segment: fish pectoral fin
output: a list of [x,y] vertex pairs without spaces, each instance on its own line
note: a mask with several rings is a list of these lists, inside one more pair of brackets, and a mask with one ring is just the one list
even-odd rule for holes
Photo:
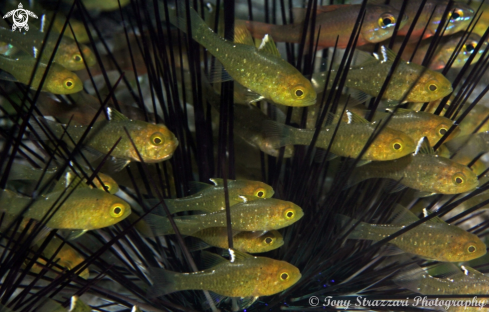
[[357,163],[356,167],[360,167],[369,163],[373,161],[370,160],[359,160]]
[[202,269],[208,269],[216,266],[223,263],[228,262],[228,260],[216,254],[210,252],[204,251],[201,254],[201,265]]
[[281,56],[278,50],[274,41],[270,35],[266,34],[262,40],[262,41],[259,47],[258,46],[258,51],[261,52],[269,54],[277,57],[281,57]]
[[259,297],[257,296],[251,296],[247,297],[240,298],[237,300],[237,304],[241,311],[251,306]]
[[405,253],[405,251],[396,246],[392,244],[388,244],[384,246],[383,247],[379,252],[379,255],[384,256],[391,256],[400,255]]
[[350,88],[349,91],[350,98],[355,100],[358,101],[358,104],[363,103],[371,99],[373,97],[362,91],[356,89]]
[[125,168],[126,166],[130,164],[131,161],[130,160],[112,157],[112,161],[108,164],[110,164],[110,170],[115,171],[113,172],[118,172]]
[[209,82],[212,83],[230,81],[234,80],[233,79],[226,70],[222,64],[222,63],[216,59],[213,61],[215,61],[214,65],[211,69],[209,77]]

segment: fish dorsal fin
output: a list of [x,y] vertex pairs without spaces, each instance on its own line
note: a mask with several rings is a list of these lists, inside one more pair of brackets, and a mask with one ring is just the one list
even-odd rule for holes
[[395,59],[397,55],[394,51],[390,49],[385,47],[386,46],[381,46],[381,50],[382,58],[379,60],[383,63],[384,62],[393,62]]
[[216,254],[210,252],[204,251],[201,254],[201,263],[203,268],[206,269],[214,267],[220,264],[228,262],[228,260]]
[[[426,222],[434,223],[445,224],[447,223],[441,219],[441,218],[437,216],[435,217]],[[429,212],[425,207],[423,210],[423,214],[425,218],[426,217],[433,213]]]
[[254,257],[246,253],[233,249],[229,249],[227,250],[228,252],[230,257],[230,261],[231,263],[245,261],[243,260],[254,258]]
[[253,46],[255,46],[252,35],[249,31],[246,26],[246,22],[242,20],[236,20],[235,22],[234,37],[234,42],[237,43]]
[[108,117],[110,121],[128,121],[129,119],[121,113],[115,109],[110,107],[108,107],[107,110]]
[[133,306],[132,310],[130,311],[133,312],[142,312],[142,310],[137,306]]
[[65,184],[65,188],[69,187],[72,188],[89,188],[89,186],[78,176],[72,172],[68,171],[67,171],[64,176]]
[[410,224],[414,222],[419,221],[419,218],[412,212],[408,209],[404,207],[401,205],[397,204],[394,208],[393,210],[393,214],[394,218],[393,219],[392,224]]
[[414,153],[414,155],[422,154],[431,155],[436,155],[436,154],[431,146],[427,137],[424,137],[419,140],[419,141],[416,149]]
[[277,48],[275,43],[270,35],[266,34],[262,40],[262,41],[259,47],[258,46],[258,51],[269,54],[274,56],[281,57],[281,56]]
[[365,119],[359,115],[349,110],[346,110],[346,112],[348,119],[348,124],[369,124],[368,120]]
[[72,296],[71,301],[69,312],[91,312],[92,310],[89,306],[82,301],[80,300],[78,296]]
[[209,180],[213,183],[215,187],[224,187],[224,183],[222,178],[210,178]]
[[345,5],[339,4],[337,5],[326,5],[317,7],[317,12],[330,12],[335,11],[339,9],[348,7],[351,5],[349,4]]
[[[414,111],[410,109],[398,108],[395,112],[396,114],[400,114],[413,113]],[[386,108],[385,111],[390,113],[394,113],[394,108]]]

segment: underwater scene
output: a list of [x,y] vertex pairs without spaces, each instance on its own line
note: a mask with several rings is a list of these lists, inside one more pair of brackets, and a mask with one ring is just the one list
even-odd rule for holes
[[489,4],[481,0],[105,0],[0,0],[0,139],[0,312],[299,311],[483,311],[489,308],[489,94]]

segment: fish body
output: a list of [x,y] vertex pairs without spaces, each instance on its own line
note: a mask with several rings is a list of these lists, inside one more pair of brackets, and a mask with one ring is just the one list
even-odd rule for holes
[[[265,231],[276,230],[291,225],[300,219],[304,214],[300,207],[291,202],[271,198],[250,201],[233,205],[231,211],[232,231]],[[225,210],[212,213],[180,217],[172,217],[182,235],[191,235],[201,230],[213,227],[227,227],[226,214]],[[175,234],[168,218],[151,214],[143,218],[156,235]]]
[[[417,39],[422,35],[425,28],[427,28],[422,38],[426,38],[434,36],[449,2],[445,0],[427,0],[411,35],[412,40]],[[443,34],[445,36],[451,35],[458,32],[466,29],[474,17],[475,11],[467,5],[458,1],[452,6],[448,19],[449,22]],[[405,36],[408,32],[414,18],[422,3],[422,0],[409,0],[407,2],[405,14],[409,17],[409,21],[404,26],[399,29],[398,35]],[[389,5],[398,10],[400,10],[404,0],[390,0]],[[386,2],[385,0],[381,0],[379,1],[372,1],[377,4]]]
[[[94,124],[84,142],[84,144],[104,154],[108,153],[119,138],[122,138],[111,154],[113,157],[125,160],[124,167],[131,161],[140,161],[139,157],[124,129],[127,129],[134,143],[144,162],[151,163],[159,162],[170,159],[178,145],[178,141],[174,134],[165,126],[160,124],[156,125],[142,121],[129,119],[115,110],[107,108],[110,117],[110,121],[101,121]],[[87,129],[87,126],[75,125],[71,125],[66,128],[67,132],[76,143],[77,143]],[[49,127],[59,138],[64,133],[65,129],[59,124],[52,122],[48,122]]]
[[[222,63],[227,72],[234,80],[256,93],[278,104],[290,106],[306,106],[313,105],[316,101],[316,93],[310,82],[296,69],[290,64],[281,58],[275,45],[270,38],[266,37],[260,50],[250,45],[225,40],[213,32],[205,23],[195,10],[190,9],[191,16],[192,38],[203,46]],[[185,32],[187,28],[185,20],[178,19],[171,22]]]
[[[330,5],[318,7],[317,12],[315,30],[315,37],[319,33],[318,45],[322,48],[329,47],[334,47],[338,38],[338,48],[346,48],[354,28],[357,19],[360,12],[361,5]],[[388,5],[369,5],[366,6],[365,20],[359,34],[357,45],[361,45],[380,42],[391,37],[399,15],[399,11]],[[270,34],[277,42],[283,42],[300,43],[303,35],[304,22],[302,21],[286,25],[275,25],[252,21],[247,21],[246,23],[249,30],[255,38],[261,39],[266,34]],[[408,18],[406,14],[401,22],[401,27],[407,23]],[[301,10],[300,14],[305,16],[304,9],[295,9],[295,13]],[[317,38],[314,38],[314,44]]]
[[[55,192],[39,198],[35,200],[24,213],[23,217],[41,221],[48,212],[52,216],[46,224],[47,227],[55,229],[90,230],[106,227],[113,225],[125,219],[131,213],[131,209],[128,203],[121,199],[98,189],[92,189],[88,188],[79,188],[75,190],[70,194],[70,190],[66,191],[66,195],[62,195],[63,192]],[[4,189],[0,194],[0,208],[7,213],[15,216],[19,215],[32,200],[31,198],[19,196],[13,192]]]
[[[402,109],[397,109],[393,114],[388,124],[388,128],[404,132],[409,136],[416,142],[417,142],[424,137],[427,137],[430,143],[434,145],[441,139],[454,123],[453,121],[448,118],[428,113],[421,111],[417,112],[412,110]],[[372,120],[375,121],[385,120],[392,113],[376,111]],[[349,110],[361,116],[366,116],[370,111],[353,107]],[[460,133],[460,129],[457,126],[455,129],[446,140],[450,140],[456,137]]]
[[[450,262],[454,262],[467,261],[478,258],[486,254],[486,246],[477,236],[466,231],[456,226],[449,225],[437,217],[433,219],[421,224],[409,231],[396,237],[389,242],[395,245],[406,252],[415,254],[425,259]],[[361,222],[352,231],[348,238],[353,239],[364,239],[378,241],[390,236],[401,230],[410,224],[419,220],[413,213],[406,209],[403,216],[405,220],[395,221],[395,224],[370,224],[365,222]],[[343,224],[350,220],[345,216],[338,216]],[[352,221],[356,223],[357,219]]]
[[222,296],[235,297],[256,297],[273,295],[290,287],[296,283],[301,277],[300,271],[294,266],[286,262],[264,257],[256,257],[245,254],[238,251],[233,251],[234,257],[229,261],[223,258],[215,261],[217,264],[208,269],[193,273],[181,273],[173,272],[162,269],[152,269],[152,277],[155,282],[151,291],[152,296],[158,296],[178,291],[189,290],[209,290]]
[[[250,253],[261,253],[270,251],[279,248],[284,244],[283,237],[278,231],[273,230],[259,236],[256,232],[240,232],[233,236],[233,248],[239,251]],[[215,227],[202,230],[191,235],[192,236],[200,239],[209,245],[225,249],[228,249],[228,237],[227,228],[221,227]]]
[[[326,126],[321,130],[315,146],[325,149],[331,144],[330,152],[339,156],[355,158],[360,154],[375,129],[376,125],[369,123],[364,119],[357,115],[350,113],[352,119],[351,123],[346,123],[342,122],[337,131],[334,141],[331,143],[331,141],[336,125]],[[413,152],[416,146],[413,140],[407,135],[402,132],[385,127],[362,156],[362,160],[377,160],[382,161],[400,158]],[[272,137],[276,145],[294,144],[295,145],[309,145],[313,137],[315,130],[311,129],[299,129],[283,125],[273,122],[269,122],[264,130],[269,136],[280,135],[280,138]]]
[[[8,43],[23,50],[31,56],[35,58],[40,58],[42,63],[48,63],[55,48],[60,34],[52,31],[45,39],[46,34],[33,29],[24,33],[16,32],[6,28],[0,27],[0,41]],[[96,64],[96,58],[90,48],[80,43],[81,53],[74,40],[63,36],[55,54],[54,62],[62,66],[68,70],[75,71],[80,70],[85,68],[85,61],[88,67],[90,67]],[[44,50],[41,55],[41,48],[46,41]]]
[[[42,86],[41,91],[48,92],[55,94],[70,94],[82,91],[83,87],[82,81],[80,79],[76,74],[66,69],[57,63],[52,63],[46,76],[46,80]],[[26,85],[28,85],[37,61],[36,59],[28,56],[24,56],[13,59],[1,56],[0,57],[0,69],[1,69],[9,73],[20,82]],[[31,88],[35,90],[39,90],[41,81],[47,69],[47,65],[43,63],[39,63],[32,81]]]
[[473,134],[472,133],[482,124],[477,133],[489,131],[489,122],[484,121],[489,115],[489,108],[483,105],[475,105],[470,111],[458,126],[461,128],[461,136]]
[[[410,63],[400,60],[382,96],[382,99],[393,101],[414,102],[430,102],[446,96],[453,91],[450,81],[441,74],[437,72],[427,69],[420,65]],[[378,96],[386,78],[392,66],[396,56],[394,52],[381,46],[382,55],[373,57],[365,52],[357,51],[360,60],[358,65],[352,66],[348,72],[347,79],[344,86],[359,90],[371,96]],[[329,72],[320,72],[313,75],[312,82],[319,87],[323,87]],[[331,87],[336,76],[337,71],[332,68],[329,80],[328,86]]]
[[467,167],[447,158],[436,156],[428,143],[419,143],[425,147],[418,147],[417,153],[394,160],[383,162],[373,162],[355,169],[349,181],[349,186],[364,180],[372,178],[383,178],[392,179],[398,181],[403,185],[429,194],[458,194],[470,191],[476,188],[479,184],[476,175]]

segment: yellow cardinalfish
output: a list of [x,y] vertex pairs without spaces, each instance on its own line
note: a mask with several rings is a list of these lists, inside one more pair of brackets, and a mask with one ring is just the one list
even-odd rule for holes
[[[37,181],[43,176],[43,181],[47,181],[51,179],[56,175],[58,168],[54,167],[46,170],[42,169],[36,169],[24,164],[16,163],[9,172],[8,180],[33,180]],[[109,176],[105,174],[99,172],[96,177],[92,180],[93,184],[99,189],[104,190],[106,189],[110,194],[114,194],[118,192],[119,188],[118,184]],[[65,174],[62,175],[58,183],[59,187],[67,187],[73,180],[76,175],[71,169],[68,169]]]
[[[233,205],[231,211],[232,231],[267,231],[280,229],[290,225],[301,219],[304,214],[300,207],[291,202],[271,198],[249,201],[243,196],[245,202]],[[179,217],[172,217],[182,235],[191,235],[201,230],[213,227],[227,227],[226,216],[226,211],[219,211],[213,213]],[[149,214],[143,220],[153,229],[153,233],[143,233],[145,236],[175,234],[167,217],[158,216],[158,215]]]
[[[240,232],[233,236],[233,243],[234,249],[248,253],[261,253],[270,251],[279,248],[284,244],[283,237],[278,231],[273,230],[264,234],[261,232],[247,232],[249,231]],[[228,237],[227,228],[221,227],[215,227],[202,230],[192,234],[191,236],[198,238],[209,245],[225,249],[228,249]]]
[[233,297],[254,297],[255,301],[259,296],[269,296],[285,290],[295,284],[301,277],[300,271],[294,266],[284,261],[275,260],[270,258],[253,256],[234,250],[230,250],[231,257],[230,261],[217,255],[206,252],[202,253],[203,260],[205,259],[207,263],[211,263],[211,267],[205,270],[193,273],[181,273],[173,272],[158,268],[151,268],[150,272],[154,283],[149,292],[150,297],[154,297],[178,291],[189,290],[208,290],[222,296]]
[[420,191],[419,195],[424,196],[434,194],[458,194],[470,191],[476,188],[479,184],[477,177],[474,172],[466,166],[457,163],[447,158],[437,156],[426,138],[420,140],[415,153],[395,160],[384,162],[373,162],[361,167],[356,168],[349,180],[348,186],[353,185],[367,179],[376,178],[385,178],[400,181],[399,187],[406,186]]
[[[454,123],[453,121],[447,118],[421,111],[417,112],[412,110],[404,109],[397,109],[393,114],[391,109],[386,109],[387,112],[376,111],[372,120],[377,121],[386,119],[391,112],[393,115],[388,124],[389,128],[403,132],[412,138],[417,143],[422,137],[427,137],[430,143],[435,144],[443,137]],[[366,116],[371,111],[363,109],[358,109],[356,106],[348,109],[361,116]],[[457,126],[448,137],[446,141],[453,139],[460,133],[460,129]]]
[[[192,37],[220,61],[231,78],[252,91],[278,104],[290,106],[306,106],[313,105],[316,101],[316,93],[310,82],[293,66],[281,58],[276,46],[270,36],[266,36],[258,49],[252,45],[239,43],[241,41],[235,39],[235,43],[222,39],[210,29],[195,10],[191,9],[190,13],[191,17]],[[187,28],[185,19],[173,17],[172,23],[185,32]],[[219,80],[230,80],[221,76]]]
[[[7,42],[21,49],[30,55],[35,58],[40,58],[42,63],[46,63],[50,60],[51,56],[55,49],[60,34],[55,32],[48,34],[33,30],[23,33],[17,32],[1,27],[0,28],[0,41]],[[81,53],[74,40],[63,36],[55,54],[54,61],[67,69],[73,71],[80,70],[85,68],[85,62],[90,67],[96,64],[96,59],[94,53],[86,46],[80,43]],[[46,43],[42,54],[40,53],[42,45],[46,40]]]
[[[421,224],[409,231],[396,237],[389,242],[395,245],[406,252],[415,254],[425,259],[440,261],[453,262],[467,261],[478,258],[486,254],[486,246],[477,236],[466,231],[456,226],[450,225],[436,217],[426,222]],[[363,239],[379,241],[392,235],[409,225],[420,219],[410,211],[399,205],[396,209],[402,214],[393,224],[369,224],[361,221],[348,236],[349,239]],[[342,215],[336,215],[343,225],[352,219]],[[351,225],[355,225],[358,220],[352,220]]]
[[[434,36],[449,2],[448,0],[428,0],[425,4],[412,33],[410,38],[414,40],[419,39],[426,27],[426,29],[423,38],[426,38]],[[448,24],[442,35],[447,36],[466,29],[474,17],[475,11],[465,4],[458,1],[451,7],[451,10],[447,19]],[[399,29],[398,35],[404,36],[407,35],[409,29],[422,3],[422,0],[408,0],[405,13],[409,18],[409,22]],[[389,0],[389,5],[396,9],[400,10],[404,0]],[[388,1],[384,0],[372,0],[368,3],[382,4]]]
[[[334,141],[331,143],[331,139],[335,130],[336,125],[330,125],[321,130],[315,146],[325,149],[331,144],[330,151],[334,155],[354,158],[358,156],[366,144],[375,129],[376,125],[370,123],[361,117],[347,110],[349,123],[342,122],[337,131]],[[377,160],[382,161],[400,158],[409,154],[415,150],[416,145],[412,139],[405,133],[385,127],[362,156],[362,160],[368,161]],[[277,123],[272,121],[265,122],[264,132],[274,143],[278,147],[288,144],[301,145],[309,145],[313,137],[315,130],[311,129],[299,129]]]
[[[51,217],[45,226],[55,229],[91,230],[111,226],[123,220],[131,214],[131,209],[128,203],[118,197],[97,189],[92,189],[88,188],[78,188],[71,193],[69,189],[64,196],[61,192],[51,193],[34,201],[24,213],[23,217],[41,221],[49,211]],[[22,197],[11,191],[3,190],[0,194],[0,206],[2,210],[9,214],[17,216],[31,203],[32,199],[27,197]]]
[[[106,121],[96,122],[84,142],[85,145],[99,152],[106,154],[110,151],[118,139],[122,138],[110,155],[116,159],[116,166],[115,170],[121,170],[132,161],[140,161],[139,157],[124,129],[127,129],[134,143],[144,162],[151,163],[161,162],[170,158],[173,154],[178,145],[178,141],[174,134],[165,126],[161,124],[154,125],[143,121],[129,119],[117,111],[111,108],[107,108],[110,121]],[[85,126],[77,125],[71,125],[66,128],[66,131],[76,143],[88,128]],[[64,127],[57,123],[44,120],[55,134],[60,137],[65,131]],[[35,123],[30,123],[35,127]],[[42,133],[40,129],[37,133]]]
[[[57,63],[53,63],[50,67],[43,85],[42,86],[41,91],[50,92],[54,94],[70,94],[79,92],[83,90],[83,84],[79,77],[74,73],[66,69]],[[13,59],[1,56],[0,57],[0,69],[1,69],[9,73],[16,79],[23,84],[28,85],[32,75],[37,60],[29,56],[24,56]],[[35,90],[39,90],[41,81],[47,69],[47,65],[43,63],[39,63],[32,81],[31,88]]]
[[[55,262],[68,270],[72,269],[81,263],[85,260],[76,250],[69,245],[65,244],[57,251],[63,242],[62,240],[56,237],[53,237],[42,252],[42,254],[45,258],[50,259],[56,252],[56,255],[52,262]],[[89,270],[90,269],[86,268],[78,275],[85,279],[89,279]],[[31,271],[38,273],[42,270],[42,266],[34,265]],[[45,260],[38,258],[40,259],[36,260],[42,264],[46,264]],[[36,247],[40,247],[43,242],[36,243]]]
[[[346,48],[354,28],[356,21],[361,9],[361,5],[326,5],[317,8],[316,16],[315,35],[319,34],[319,39],[313,38],[315,44],[317,39],[319,48],[334,47],[338,38],[337,48]],[[363,22],[357,44],[358,46],[370,43],[378,43],[391,37],[393,33],[400,11],[388,5],[372,5],[368,4],[366,8],[365,18]],[[277,25],[269,24],[253,21],[247,21],[246,23],[249,30],[255,38],[261,39],[264,35],[269,34],[278,42],[283,42],[300,43],[303,35],[304,21],[307,9],[296,8],[294,11],[294,24],[282,25]],[[401,29],[406,24],[409,18],[405,14],[400,24]]]
[[[437,72],[427,69],[422,66],[400,60],[381,99],[392,101],[415,102],[430,102],[446,96],[453,91],[450,81],[441,74]],[[396,54],[382,45],[380,58],[376,53],[372,56],[365,52],[357,51],[358,60],[356,65],[349,69],[345,86],[359,90],[371,96],[378,96],[388,74],[393,64]],[[324,88],[328,72],[313,73],[313,83],[320,87]],[[337,72],[335,69],[332,69],[328,86],[331,87]]]
[[393,280],[398,285],[424,295],[446,295],[481,294],[479,295],[489,294],[489,278],[482,273],[468,266],[461,266],[462,272],[459,268],[454,268],[453,272],[446,273],[444,278],[439,278],[429,275],[426,270],[416,265],[410,265],[394,277]]
[[[452,36],[443,37],[437,45],[433,56],[428,66],[429,69],[434,70],[439,70],[444,69],[450,59],[455,51],[458,44],[466,34],[464,33],[459,33]],[[465,40],[460,51],[454,61],[451,67],[454,68],[460,68],[464,66],[469,58],[473,53],[481,38],[478,34],[470,34]],[[422,41],[418,48],[417,42],[415,43],[408,44],[404,50],[402,56],[406,60],[412,60],[412,62],[421,65],[431,44],[431,38]],[[477,62],[488,45],[487,41],[483,43],[480,49],[473,59],[472,64]],[[396,40],[393,50],[397,52],[402,44],[402,40]],[[415,51],[414,57],[411,57]]]
[[[210,181],[215,185],[204,184],[206,183],[191,182],[191,186],[196,192],[192,195],[177,199],[165,199],[165,202],[171,214],[183,211],[188,211],[195,210],[207,212],[225,211],[225,206],[224,183],[223,179],[217,178],[211,178]],[[242,196],[246,196],[246,200],[251,201],[271,197],[275,194],[273,188],[265,183],[258,181],[242,180],[227,180],[229,202],[230,206],[243,202],[244,200]],[[166,215],[163,209],[157,207],[153,210],[153,214]],[[149,200],[148,203],[152,207],[160,201],[155,200]]]

